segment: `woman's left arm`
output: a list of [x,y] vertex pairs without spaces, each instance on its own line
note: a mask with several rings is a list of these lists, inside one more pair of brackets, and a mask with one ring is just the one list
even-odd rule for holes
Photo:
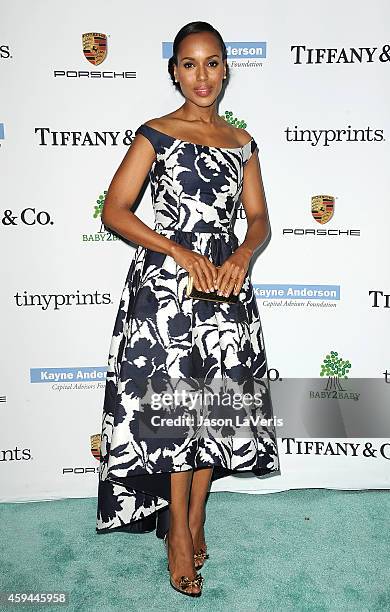
[[248,228],[243,242],[218,270],[217,286],[223,295],[229,295],[233,292],[236,296],[240,293],[252,256],[256,249],[264,243],[270,233],[270,227],[264,191],[257,147],[245,165],[241,200],[246,213]]

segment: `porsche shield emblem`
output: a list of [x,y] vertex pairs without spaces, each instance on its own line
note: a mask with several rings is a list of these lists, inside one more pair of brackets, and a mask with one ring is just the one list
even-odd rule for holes
[[90,446],[93,457],[99,461],[100,459],[101,436],[101,434],[95,434],[90,436]]
[[107,36],[102,33],[84,33],[82,35],[83,49],[84,55],[89,62],[96,66],[102,63],[106,57],[107,53]]
[[333,196],[325,195],[319,195],[311,197],[311,210],[313,218],[320,224],[324,224],[328,222],[332,217],[334,212],[334,202],[335,198]]

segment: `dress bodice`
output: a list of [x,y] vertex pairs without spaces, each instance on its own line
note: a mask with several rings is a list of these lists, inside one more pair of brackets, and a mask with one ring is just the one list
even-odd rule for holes
[[156,229],[174,230],[178,229],[184,232],[230,232],[239,200],[242,192],[244,167],[258,145],[253,138],[243,146],[234,148],[214,147],[187,142],[161,132],[143,123],[136,131],[146,137],[151,143],[157,155],[149,172],[153,206],[154,208]]

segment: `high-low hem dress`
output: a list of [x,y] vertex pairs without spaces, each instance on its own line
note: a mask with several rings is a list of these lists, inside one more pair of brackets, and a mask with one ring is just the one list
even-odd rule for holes
[[[279,459],[267,370],[263,333],[256,299],[250,278],[246,275],[237,303],[224,303],[191,298],[186,295],[188,272],[170,256],[139,245],[136,249],[124,285],[110,345],[102,419],[96,531],[100,533],[121,530],[140,533],[155,530],[158,537],[163,537],[169,526],[170,478],[172,473],[213,466],[212,481],[238,472],[249,472],[259,477],[279,472]],[[186,142],[143,124],[135,131],[148,139],[153,146],[156,155],[149,174],[155,221],[154,230],[181,245],[206,256],[216,265],[221,265],[240,244],[232,229],[242,190],[245,165],[258,146],[253,138],[245,146],[233,148],[213,147]],[[183,427],[175,438],[142,435],[142,421],[148,413],[143,410],[140,397],[148,384],[161,391],[172,383],[195,379],[210,382],[231,380],[239,383],[254,380],[261,391],[260,414],[268,423],[248,427],[246,436],[222,428],[193,433],[194,429]]]

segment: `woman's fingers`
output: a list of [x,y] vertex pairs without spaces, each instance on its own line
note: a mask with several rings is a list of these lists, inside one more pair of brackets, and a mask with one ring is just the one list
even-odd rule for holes
[[209,279],[211,283],[211,290],[213,291],[215,290],[217,286],[216,284],[218,275],[218,271],[216,266],[207,258],[206,259],[206,264],[209,271],[210,275]]
[[240,292],[245,278],[247,266],[244,268],[241,264],[231,260],[227,260],[220,266],[216,266],[205,256],[183,247],[177,250],[174,257],[178,264],[186,269],[193,278],[193,283],[196,289],[203,292],[213,291],[217,290],[220,295],[228,296],[233,292],[236,296]]
[[196,260],[192,265],[191,269],[191,273],[193,277],[193,282],[197,290],[202,291],[207,291],[207,284],[205,275],[200,264],[199,260]]
[[238,295],[241,289],[245,275],[245,272],[235,265],[228,265],[221,267],[219,279],[218,284],[219,290],[219,294],[227,296],[229,295],[234,291],[234,295]]
[[189,269],[190,273],[193,277],[195,286],[197,290],[205,292],[212,291],[214,290],[214,279],[217,276],[215,266],[205,256],[201,256],[196,258]]
[[242,272],[239,276],[235,283],[234,290],[234,295],[238,295],[240,292],[242,288],[245,277],[245,272]]

